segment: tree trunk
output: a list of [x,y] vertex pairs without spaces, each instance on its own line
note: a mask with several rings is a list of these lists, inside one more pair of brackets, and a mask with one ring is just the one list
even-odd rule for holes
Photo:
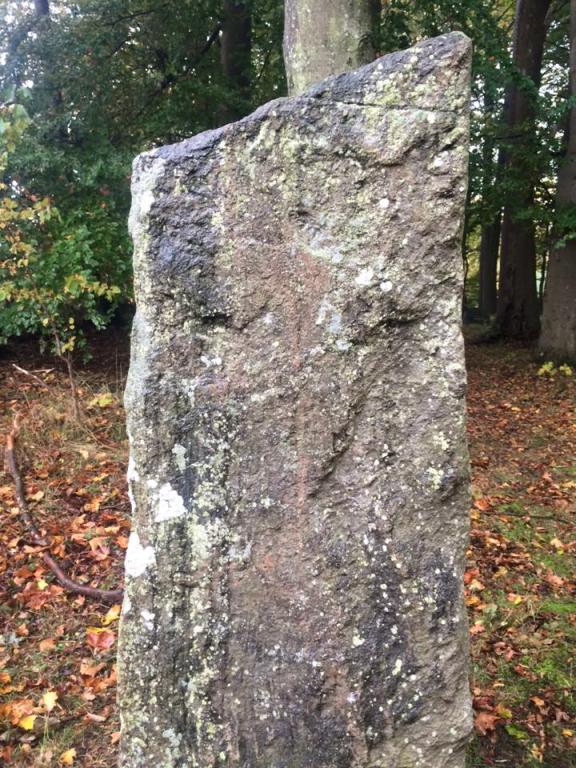
[[37,16],[50,16],[50,11],[49,0],[34,0],[34,4],[35,12]]
[[289,92],[292,96],[301,93],[310,85],[331,75],[341,73],[369,62],[374,58],[373,35],[373,26],[379,15],[374,0],[285,0],[284,56]]
[[[547,282],[544,296],[542,330],[539,342],[540,349],[551,358],[576,361],[576,239],[572,239],[553,249],[550,257]],[[570,112],[564,161],[559,169],[557,195],[557,209],[561,217],[563,212],[574,208],[576,201],[576,109],[573,101]],[[572,100],[576,98],[576,0],[571,0],[570,15],[570,96]]]
[[536,179],[530,147],[535,143],[535,119],[536,105],[535,94],[540,82],[541,66],[546,28],[545,22],[550,0],[517,0],[513,49],[513,63],[520,75],[531,80],[535,90],[527,88],[525,83],[514,82],[509,89],[504,107],[508,133],[505,161],[507,178],[516,179],[517,187],[513,202],[505,206],[502,228],[502,240],[497,320],[501,332],[505,337],[528,339],[536,336],[539,326],[539,314],[536,284],[536,254],[534,221],[518,215],[533,206]]
[[[502,177],[503,155],[501,150],[494,168],[495,137],[489,133],[484,137],[483,154],[483,163],[482,196],[484,205],[493,212],[493,219],[482,226],[480,250],[479,291],[479,313],[486,318],[490,318],[496,314],[497,306],[497,270],[500,242],[502,215],[501,208],[495,205],[494,194]],[[484,90],[484,106],[486,118],[490,118],[496,106],[496,95],[494,87],[487,79]]]
[[495,315],[497,307],[497,267],[500,241],[501,223],[501,215],[499,211],[493,222],[482,227],[480,253],[479,292],[479,311],[483,317],[488,318]]
[[221,42],[221,62],[224,76],[229,89],[229,93],[221,109],[221,117],[222,123],[232,122],[246,115],[250,110],[251,76],[251,15],[248,3],[235,0],[224,0],[223,7],[223,18]]

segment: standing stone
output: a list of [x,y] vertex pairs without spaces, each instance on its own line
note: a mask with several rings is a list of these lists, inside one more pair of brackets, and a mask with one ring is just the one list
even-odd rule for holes
[[242,121],[142,155],[135,164],[132,215],[137,305],[126,403],[131,446],[129,477],[135,515],[126,560],[127,584],[120,639],[121,766],[137,768],[462,768],[470,721],[462,573],[467,536],[468,470],[464,428],[465,371],[460,324],[462,273],[460,249],[467,171],[470,42],[462,34],[449,34],[320,83],[299,97],[272,102]]

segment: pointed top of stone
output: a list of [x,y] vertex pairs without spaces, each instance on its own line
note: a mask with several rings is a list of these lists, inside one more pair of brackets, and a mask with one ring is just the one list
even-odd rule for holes
[[452,32],[431,39],[427,39],[408,49],[385,55],[358,69],[328,78],[312,86],[300,95],[280,98],[265,104],[243,119],[216,129],[205,131],[187,140],[143,153],[139,157],[158,157],[175,161],[194,152],[201,152],[213,146],[227,134],[241,130],[244,125],[266,117],[273,113],[290,112],[295,101],[313,98],[323,100],[393,109],[417,109],[447,112],[457,112],[467,109],[469,101],[470,60],[472,53],[472,41],[462,32]]
[[453,32],[423,41],[408,49],[388,54],[356,70],[332,77],[312,86],[303,93],[302,97],[325,97],[351,104],[356,97],[359,103],[388,108],[410,108],[449,111],[458,111],[467,106],[468,98],[469,65],[472,52],[472,41],[462,32]]

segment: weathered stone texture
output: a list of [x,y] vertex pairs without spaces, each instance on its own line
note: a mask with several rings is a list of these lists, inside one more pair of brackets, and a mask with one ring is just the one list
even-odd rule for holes
[[134,501],[134,525],[126,559],[127,587],[120,641],[120,700],[123,720],[122,767],[136,768],[461,768],[470,723],[466,628],[461,583],[467,532],[468,475],[464,430],[465,375],[460,324],[462,277],[460,241],[466,188],[470,43],[462,34],[450,34],[383,58],[355,72],[330,78],[297,98],[274,101],[240,122],[143,155],[135,163],[131,224],[134,241],[137,311],[126,401],[131,442],[130,483]]

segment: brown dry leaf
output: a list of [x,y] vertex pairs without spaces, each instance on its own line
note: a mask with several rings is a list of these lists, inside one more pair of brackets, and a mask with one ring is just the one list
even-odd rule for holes
[[82,659],[80,666],[80,675],[88,677],[94,677],[99,671],[105,667],[105,663],[91,664],[90,659]]
[[56,644],[53,638],[48,638],[39,642],[39,650],[43,653],[49,652],[55,650],[56,650]]
[[515,593],[510,592],[507,596],[507,600],[513,604],[518,605],[523,602],[524,598],[520,595]]
[[108,544],[108,537],[95,537],[89,540],[89,545],[94,559],[99,560],[103,560],[109,558],[110,550]]
[[111,648],[114,644],[116,638],[114,632],[100,627],[87,627],[87,642],[92,647],[99,650],[105,650]]
[[100,498],[96,498],[89,502],[88,502],[83,505],[83,510],[90,512],[97,512],[100,507]]
[[18,699],[5,704],[0,705],[0,716],[8,719],[13,725],[17,725],[22,718],[33,713],[35,706],[32,699]]
[[107,716],[97,714],[88,712],[84,717],[84,720],[100,723],[104,722],[107,720]]
[[545,579],[551,586],[558,587],[562,587],[566,580],[562,578],[553,573],[549,568],[546,573]]
[[481,712],[476,715],[475,722],[475,727],[482,735],[486,735],[487,732],[495,729],[497,721],[499,720],[499,716],[488,712]]

